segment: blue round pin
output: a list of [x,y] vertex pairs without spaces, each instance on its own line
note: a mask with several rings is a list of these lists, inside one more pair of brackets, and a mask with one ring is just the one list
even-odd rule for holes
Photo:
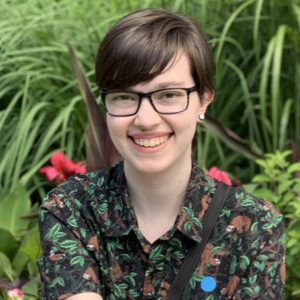
[[214,278],[210,276],[206,276],[202,279],[201,284],[201,289],[206,292],[210,292],[214,290],[215,290],[216,286],[217,286],[217,282],[216,282],[215,278]]

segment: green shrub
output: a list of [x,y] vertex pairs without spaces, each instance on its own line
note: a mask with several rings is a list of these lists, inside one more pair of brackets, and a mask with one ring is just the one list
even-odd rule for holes
[[253,183],[251,187],[253,194],[260,198],[271,201],[284,216],[286,220],[287,252],[286,263],[287,261],[287,291],[289,296],[294,297],[293,299],[300,299],[300,275],[299,271],[300,257],[300,163],[291,163],[289,159],[291,154],[290,150],[282,152],[277,152],[273,154],[266,154],[265,159],[257,161],[262,170],[261,174],[254,177],[252,181]]

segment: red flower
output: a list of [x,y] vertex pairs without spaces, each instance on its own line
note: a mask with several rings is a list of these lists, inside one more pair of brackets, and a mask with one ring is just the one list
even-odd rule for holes
[[87,171],[85,167],[83,162],[80,162],[76,163],[68,159],[68,158],[64,153],[60,152],[56,152],[52,155],[51,160],[51,162],[52,166],[47,166],[40,169],[40,173],[44,174],[47,178],[50,181],[54,181],[58,184],[62,183],[63,182],[68,178],[73,175],[78,174],[83,174],[87,173]]
[[228,185],[232,185],[232,184],[231,180],[229,176],[226,172],[222,171],[218,168],[217,167],[213,167],[208,171],[208,175],[213,178],[218,180]]

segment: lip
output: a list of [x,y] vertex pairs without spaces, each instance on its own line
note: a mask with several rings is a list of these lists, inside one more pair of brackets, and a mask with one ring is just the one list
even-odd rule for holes
[[146,133],[146,132],[144,133],[137,133],[129,134],[128,136],[133,139],[150,139],[159,138],[167,136],[169,137],[173,134],[169,132],[159,132],[155,133],[155,132],[150,133],[152,132]]
[[[143,133],[141,134],[129,135],[129,139],[130,139],[134,148],[140,152],[147,153],[151,153],[159,151],[163,148],[168,144],[168,142],[173,134],[167,133]],[[141,143],[139,144],[136,143],[136,140],[140,140]],[[159,145],[159,141],[164,141],[160,144]],[[140,144],[146,144],[149,146],[142,145]],[[156,142],[158,143],[156,146],[155,143]]]

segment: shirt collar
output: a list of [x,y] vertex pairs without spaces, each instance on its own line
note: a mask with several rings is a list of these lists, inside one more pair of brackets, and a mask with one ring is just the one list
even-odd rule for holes
[[[193,162],[190,180],[188,186],[185,200],[175,223],[175,228],[179,230],[183,234],[189,238],[198,242],[202,241],[201,240],[203,222],[202,221],[208,206],[212,194],[215,190],[216,182],[203,172],[195,162]],[[108,207],[108,210],[111,214],[108,221],[100,225],[106,236],[117,237],[128,235],[137,225],[137,221],[130,202],[127,196],[128,192],[124,170],[123,162],[121,162],[111,168],[109,177],[107,183],[107,192],[106,199]]]

